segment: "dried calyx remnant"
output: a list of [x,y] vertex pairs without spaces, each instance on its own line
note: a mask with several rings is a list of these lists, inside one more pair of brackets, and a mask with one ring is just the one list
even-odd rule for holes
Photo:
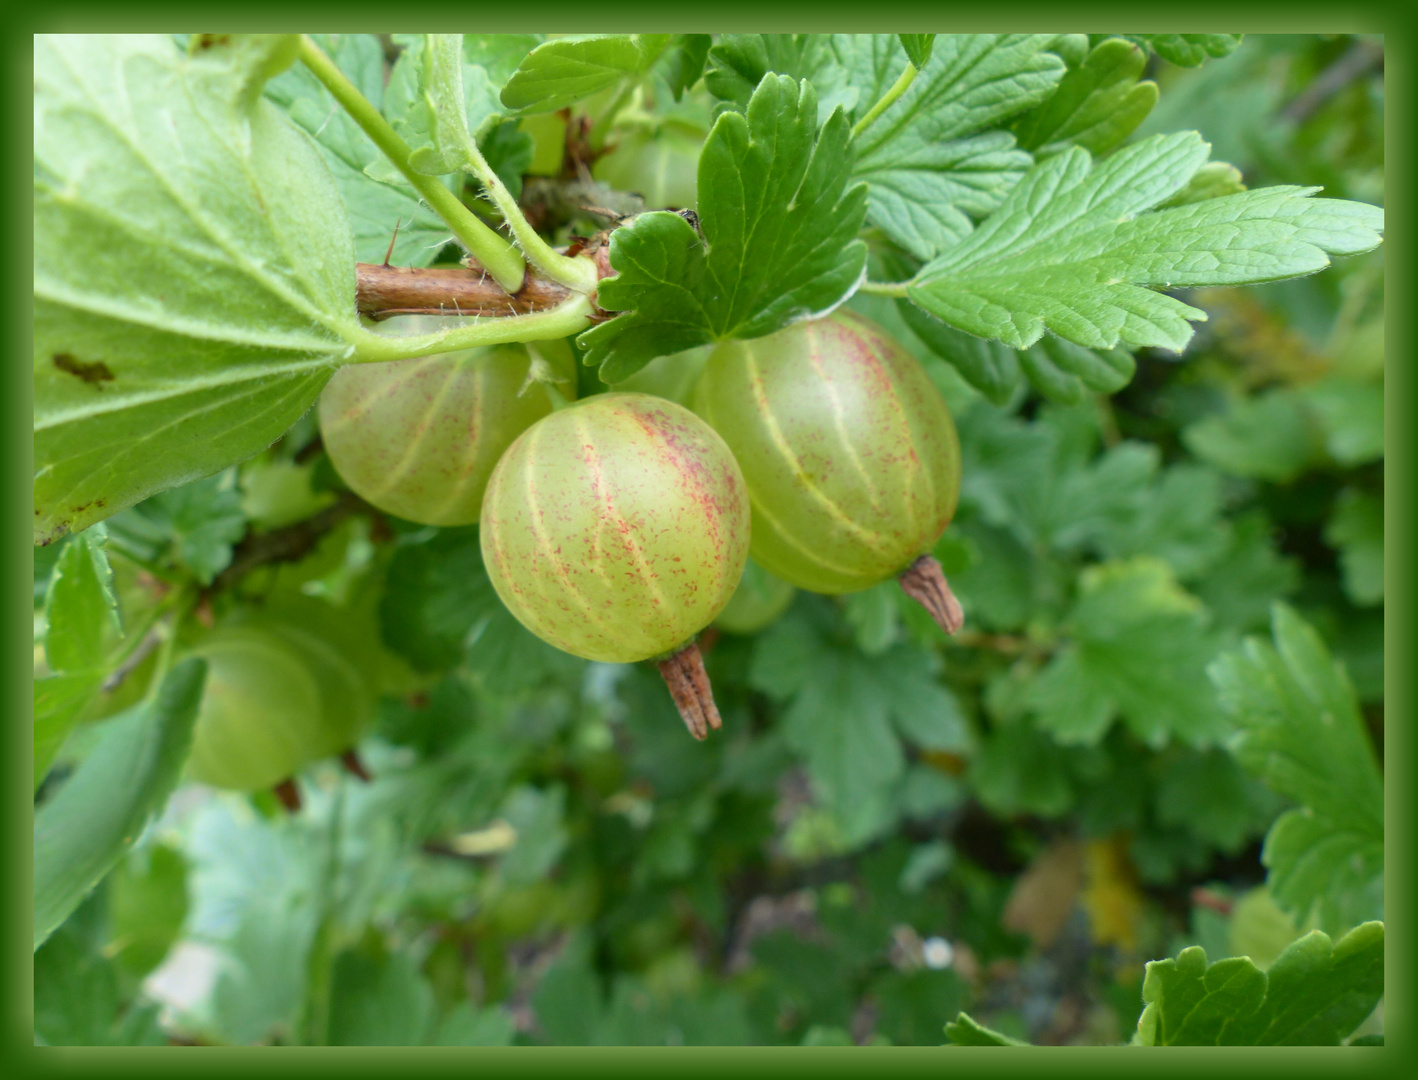
[[899,581],[906,594],[926,608],[938,625],[949,634],[955,634],[963,625],[963,611],[959,602],[949,587],[940,564],[933,556],[923,555],[917,559],[899,575]]
[[711,686],[697,644],[692,643],[659,663],[660,672],[690,733],[698,740],[705,740],[710,728],[721,729],[721,719],[713,698]]

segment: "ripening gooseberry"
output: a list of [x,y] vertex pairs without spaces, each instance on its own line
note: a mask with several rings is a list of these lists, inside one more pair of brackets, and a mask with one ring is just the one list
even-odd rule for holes
[[656,657],[690,731],[700,738],[720,723],[693,639],[726,606],[741,576],[749,546],[749,505],[742,474],[723,440],[689,410],[660,398],[631,392],[595,395],[555,412],[528,429],[505,453],[493,473],[483,503],[480,536],[484,562],[497,593],[516,618],[543,640],[584,659],[625,663]]
[[[543,383],[527,380],[534,358],[526,345],[515,343],[434,355],[425,358],[347,366],[338,371],[323,390],[318,407],[323,440],[334,468],[354,492],[379,509],[420,524],[444,526],[472,524],[478,520],[484,488],[499,457],[521,432],[552,411],[552,399]],[[565,391],[574,393],[573,373],[556,371],[566,376]]]
[[196,723],[188,769],[193,779],[218,787],[246,791],[273,787],[313,761],[343,752],[353,746],[373,717],[376,699],[362,670],[338,633],[324,633],[326,620],[318,602],[290,605],[279,615],[257,613],[236,624],[219,627],[194,645],[189,653],[207,659],[208,673]]
[[725,438],[743,470],[752,503],[752,555],[767,571],[803,589],[832,594],[859,591],[895,575],[950,633],[959,628],[961,613],[930,550],[954,515],[960,484],[960,453],[955,428],[944,401],[916,359],[878,325],[845,309],[825,318],[797,323],[765,338],[719,343],[710,357],[696,392],[695,410]]

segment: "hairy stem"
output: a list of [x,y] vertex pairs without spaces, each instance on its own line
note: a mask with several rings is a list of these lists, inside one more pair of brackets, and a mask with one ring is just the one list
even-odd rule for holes
[[865,130],[910,87],[919,72],[913,63],[908,62],[900,77],[862,118],[853,126],[851,134],[855,139]]
[[404,337],[382,336],[358,327],[352,363],[385,362],[508,342],[545,340],[572,336],[596,322],[593,305],[588,296],[577,293],[555,308],[514,318],[468,319],[470,325],[427,335]]
[[947,582],[939,562],[932,556],[922,555],[898,576],[904,592],[924,606],[939,626],[948,634],[955,634],[963,625],[963,611]]
[[436,178],[415,172],[410,165],[410,148],[379,112],[306,34],[301,37],[300,58],[337,101],[399,170],[457,237],[507,291],[515,292],[521,287],[525,266],[516,248],[479,219]]
[[473,139],[469,137],[466,146],[467,167],[483,187],[485,193],[509,228],[530,264],[552,281],[582,293],[594,292],[598,279],[597,269],[589,259],[565,256],[555,251],[534,229],[523,214],[517,201],[485,159]]
[[705,739],[710,728],[717,730],[721,728],[721,719],[712,695],[712,690],[697,643],[692,643],[658,664],[659,670],[691,735],[701,741]]

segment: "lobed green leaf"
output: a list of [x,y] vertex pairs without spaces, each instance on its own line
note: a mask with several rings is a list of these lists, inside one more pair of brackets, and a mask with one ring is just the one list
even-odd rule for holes
[[1247,957],[1236,957],[1208,963],[1205,951],[1197,945],[1183,950],[1175,959],[1148,962],[1142,991],[1146,1006],[1138,1022],[1138,1042],[1145,1046],[1212,1046],[1339,1045],[1372,1011],[1384,993],[1383,956],[1384,924],[1369,921],[1336,941],[1320,931],[1313,931],[1291,944],[1265,973]]
[[1204,313],[1152,289],[1191,286],[1256,283],[1313,273],[1329,265],[1329,255],[1351,255],[1378,245],[1383,211],[1365,204],[1310,198],[1316,189],[1277,186],[1145,213],[1182,189],[1205,160],[1207,147],[1194,132],[1146,139],[1096,164],[1077,146],[1036,166],[1009,194],[995,213],[963,241],[923,267],[907,294],[911,300],[955,328],[1025,349],[1049,330],[1074,343],[1095,348],[1152,346],[1180,351],[1193,333],[1187,321],[1204,319]]
[[865,188],[847,185],[852,146],[845,117],[837,111],[818,134],[816,97],[811,85],[772,75],[759,84],[746,115],[726,111],[715,123],[700,157],[698,192],[703,241],[684,218],[666,211],[644,214],[612,233],[609,260],[617,275],[600,282],[597,302],[604,309],[626,312],[583,333],[587,364],[600,365],[603,382],[619,383],[653,359],[719,340],[763,337],[792,322],[829,312],[856,287],[865,269],[865,245],[854,239],[865,209]]
[[1242,649],[1225,653],[1208,668],[1222,705],[1241,730],[1234,750],[1240,761],[1274,790],[1300,804],[1279,819],[1268,835],[1262,857],[1270,872],[1268,882],[1276,902],[1302,924],[1318,905],[1321,926],[1338,931],[1382,912],[1384,814],[1382,777],[1352,688],[1342,666],[1331,657],[1317,634],[1287,606],[1276,604],[1273,615],[1274,643],[1249,638]]

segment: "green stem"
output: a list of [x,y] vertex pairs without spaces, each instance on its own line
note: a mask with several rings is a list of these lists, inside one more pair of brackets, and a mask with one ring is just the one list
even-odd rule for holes
[[896,82],[871,109],[866,115],[853,126],[851,134],[855,139],[864,131],[909,88],[918,73],[917,68],[909,62]]
[[353,341],[354,355],[350,358],[353,363],[386,362],[508,342],[545,340],[572,336],[591,325],[592,304],[588,297],[577,294],[554,309],[533,314],[501,318],[471,318],[468,325],[434,334],[406,337],[382,336],[358,327]]
[[415,172],[410,165],[410,148],[381,114],[307,35],[301,35],[300,59],[395,166],[497,282],[509,293],[516,293],[521,287],[525,270],[523,260],[515,247],[480,220],[436,178]]
[[599,274],[590,259],[565,256],[552,249],[525,218],[517,201],[485,159],[470,136],[465,147],[468,168],[483,187],[486,194],[510,229],[527,260],[545,277],[571,289],[588,294],[596,288]]
[[865,281],[859,287],[859,291],[864,293],[894,297],[906,297],[910,282],[888,283]]

